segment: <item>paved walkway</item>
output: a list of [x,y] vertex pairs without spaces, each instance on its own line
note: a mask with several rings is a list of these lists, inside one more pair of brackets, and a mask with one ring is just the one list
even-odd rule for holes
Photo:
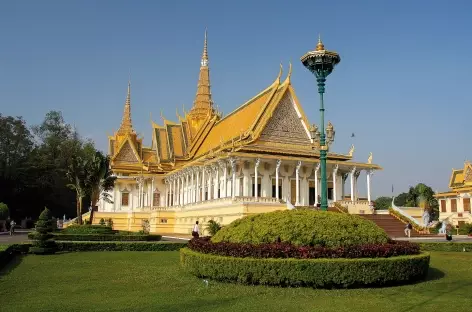
[[8,233],[2,234],[4,233],[0,233],[0,244],[13,244],[27,242],[28,240],[27,233],[29,232],[25,232],[21,231],[23,232],[15,232],[14,235],[10,236]]

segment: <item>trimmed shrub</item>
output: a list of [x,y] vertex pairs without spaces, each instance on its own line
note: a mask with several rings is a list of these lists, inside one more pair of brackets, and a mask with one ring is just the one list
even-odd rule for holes
[[222,256],[262,258],[290,258],[303,259],[326,258],[375,258],[382,257],[384,258],[403,255],[411,255],[420,253],[420,249],[419,245],[407,242],[399,242],[393,241],[389,243],[377,245],[373,244],[333,248],[301,246],[297,246],[286,243],[275,243],[252,245],[254,244],[226,243],[228,242],[212,243],[207,236],[203,238],[193,239],[188,243],[188,248],[194,251],[207,254],[213,254]]
[[217,222],[213,220],[211,220],[208,222],[207,231],[208,231],[210,236],[213,236],[222,228],[220,223]]
[[281,242],[289,243],[298,246],[318,246],[331,248],[372,244],[383,244],[388,242],[388,236],[383,229],[377,226],[374,222],[358,216],[340,213],[309,210],[288,210],[259,214],[245,217],[237,220],[221,229],[211,240],[215,242],[249,243],[254,244]]
[[397,284],[411,283],[425,278],[428,272],[430,257],[427,253],[415,255],[386,258],[336,259],[262,259],[227,257],[199,253],[183,247],[180,251],[180,258],[181,266],[188,272],[200,278],[209,278],[220,281],[228,281],[249,284],[256,284],[282,286],[309,286],[322,288],[343,287],[383,286]]
[[9,216],[9,211],[8,207],[5,203],[1,202],[0,203],[0,220],[6,220]]
[[4,267],[16,254],[25,253],[27,253],[31,245],[27,244],[14,244],[9,246],[8,246],[2,250],[0,247],[0,269]]
[[97,234],[57,234],[52,238],[57,241],[160,241],[162,237],[161,235],[131,235]]
[[100,225],[104,226],[105,225],[105,221],[104,218],[101,218],[99,222]]
[[48,208],[45,208],[40,215],[37,223],[36,224],[34,236],[35,240],[32,247],[30,248],[30,252],[38,254],[51,254],[55,253],[56,249],[55,242],[51,240],[53,228],[52,223],[52,219],[51,214]]
[[184,243],[150,242],[67,242],[57,242],[58,250],[63,251],[77,252],[94,251],[177,251],[186,246],[188,244]]
[[472,243],[466,242],[449,242],[443,241],[445,242],[426,242],[418,243],[418,246],[419,244],[421,250],[425,251],[429,251],[452,252],[472,252]]
[[75,224],[69,226],[61,231],[61,233],[68,234],[113,234],[115,233],[110,226],[98,225],[92,225],[88,224],[80,225],[76,225]]

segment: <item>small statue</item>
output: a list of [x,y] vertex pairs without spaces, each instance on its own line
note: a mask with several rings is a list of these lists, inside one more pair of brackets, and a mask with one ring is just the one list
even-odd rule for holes
[[352,145],[349,151],[348,156],[351,157],[352,157],[355,150],[355,149],[354,145]]
[[373,156],[372,152],[370,152],[368,159],[367,163],[368,161],[368,164],[372,164]]
[[428,226],[430,219],[430,214],[428,210],[426,208],[423,213],[422,220],[423,218],[423,224],[426,228]]

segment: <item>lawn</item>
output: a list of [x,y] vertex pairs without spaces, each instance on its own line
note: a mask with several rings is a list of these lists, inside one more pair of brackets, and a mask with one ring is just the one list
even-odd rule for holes
[[466,311],[470,311],[472,303],[470,295],[472,288],[472,253],[432,253],[431,270],[429,280],[419,284],[390,288],[339,290],[319,290],[307,288],[282,288],[259,286],[248,286],[211,282],[207,288],[202,280],[186,274],[179,269],[179,252],[85,252],[46,256],[25,256],[13,263],[3,271],[0,277],[1,307],[11,311],[190,311],[325,311]]

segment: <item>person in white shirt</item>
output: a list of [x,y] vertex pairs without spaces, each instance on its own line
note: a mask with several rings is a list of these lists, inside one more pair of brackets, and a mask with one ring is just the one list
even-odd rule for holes
[[196,222],[193,228],[192,232],[192,236],[195,238],[199,238],[199,225],[198,227],[199,221],[196,221]]

